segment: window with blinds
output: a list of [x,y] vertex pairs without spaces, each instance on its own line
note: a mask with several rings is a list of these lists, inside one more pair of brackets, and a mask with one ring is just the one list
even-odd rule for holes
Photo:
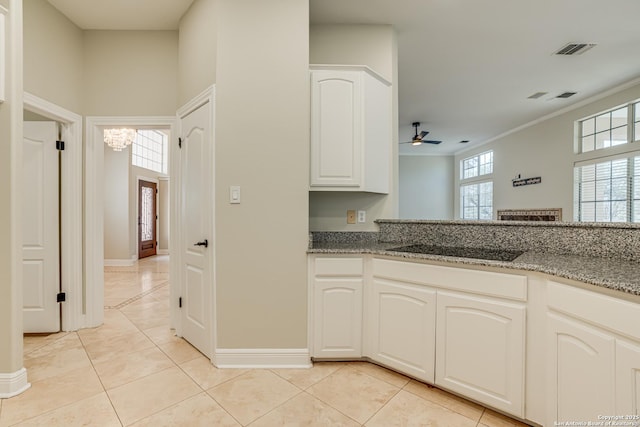
[[640,155],[575,166],[574,170],[575,196],[574,216],[576,221],[591,222],[640,222]]
[[635,101],[584,119],[577,122],[579,161],[574,164],[574,220],[588,222],[640,222],[640,147],[640,102]]

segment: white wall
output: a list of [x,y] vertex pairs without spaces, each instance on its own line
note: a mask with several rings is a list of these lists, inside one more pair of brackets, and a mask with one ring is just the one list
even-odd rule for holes
[[[309,118],[309,76],[308,3],[296,0],[222,0],[217,3],[218,27],[217,45],[215,150],[216,202],[216,259],[218,346],[224,348],[307,348],[306,250],[308,242]],[[229,205],[229,185],[240,185],[242,190],[242,204]]]
[[48,101],[80,114],[83,106],[83,32],[65,16],[52,6],[49,2],[40,0],[24,0],[24,90]]
[[[455,155],[455,216],[459,219],[459,160],[490,149],[494,150],[494,219],[496,209],[541,208],[563,208],[563,221],[573,221],[573,164],[579,158],[574,152],[574,125],[577,120],[640,98],[640,83],[631,87],[592,101],[553,117],[500,138],[487,144]],[[518,175],[524,178],[542,176],[541,184],[513,188],[511,180]]]
[[107,116],[111,115],[126,116],[153,116],[174,115],[177,107],[178,55],[178,31],[84,31],[84,114],[88,116]]
[[167,252],[169,248],[170,233],[169,235],[170,207],[169,203],[170,199],[169,187],[170,189],[169,178],[161,177],[159,180],[158,203],[158,215],[159,219],[158,230],[159,235],[158,244],[158,251]]
[[454,194],[453,180],[454,168],[454,156],[426,156],[413,155],[399,157],[399,218],[406,219],[453,220]]
[[182,18],[179,27],[179,78],[178,83],[179,105],[183,105],[197,95],[203,90],[216,82],[217,38],[217,23],[216,6],[217,0],[196,0]]
[[131,260],[130,241],[130,230],[129,177],[130,149],[116,152],[105,144],[104,145],[104,258],[108,260]]
[[[310,42],[310,64],[344,64],[367,65],[393,83],[393,114],[392,129],[398,129],[397,112],[397,51],[396,36],[392,27],[388,25],[312,25],[309,32]],[[391,169],[392,180],[390,193],[386,195],[367,193],[359,193],[323,192],[311,191],[309,197],[309,227],[311,231],[373,231],[377,229],[373,221],[380,218],[396,218],[398,214],[398,146],[397,132],[393,132],[391,142]],[[367,220],[365,224],[346,224],[346,212],[353,209],[367,211]]]

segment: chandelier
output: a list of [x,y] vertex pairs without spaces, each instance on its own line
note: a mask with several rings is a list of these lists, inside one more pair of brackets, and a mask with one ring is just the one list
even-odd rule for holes
[[136,129],[118,128],[120,129],[104,129],[104,142],[115,151],[121,151],[131,144],[134,140],[136,136]]

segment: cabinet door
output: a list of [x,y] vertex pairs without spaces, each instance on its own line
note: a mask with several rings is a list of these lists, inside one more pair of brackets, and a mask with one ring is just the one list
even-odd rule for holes
[[614,402],[614,361],[615,341],[613,337],[585,323],[564,318],[552,313],[548,313],[548,330],[550,335],[548,368],[549,376],[547,384],[549,388],[548,403],[550,410],[548,422],[552,426],[555,422],[578,421],[597,421],[599,415],[616,414]]
[[640,343],[634,343],[617,339],[616,346],[616,414],[633,415],[640,415]]
[[525,320],[526,310],[524,305],[500,300],[469,295],[444,292],[438,292],[437,301],[436,384],[519,417],[523,417]]
[[370,338],[372,353],[370,357],[374,360],[405,373],[433,384],[434,378],[435,336],[435,306],[436,292],[423,286],[414,286],[393,281],[374,278],[373,283],[371,306],[371,319],[368,326],[367,334]]
[[313,357],[324,358],[358,358],[362,356],[362,295],[363,281],[359,278],[316,278],[314,282],[314,309],[313,326],[314,336]]
[[362,178],[361,174],[362,162],[362,118],[363,114],[362,97],[362,76],[360,72],[346,71],[326,71],[318,70],[311,72],[311,186],[360,187]]

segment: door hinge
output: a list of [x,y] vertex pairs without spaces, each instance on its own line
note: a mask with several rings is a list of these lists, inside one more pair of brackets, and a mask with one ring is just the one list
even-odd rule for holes
[[66,300],[66,293],[62,292],[61,292],[57,294],[57,301],[58,303],[67,301]]
[[56,149],[60,151],[63,151],[65,148],[65,142],[61,140],[57,140],[56,143]]
[[178,143],[180,150],[182,146],[182,138],[178,138]]
[[182,306],[182,297],[179,297],[179,308],[183,307]]

